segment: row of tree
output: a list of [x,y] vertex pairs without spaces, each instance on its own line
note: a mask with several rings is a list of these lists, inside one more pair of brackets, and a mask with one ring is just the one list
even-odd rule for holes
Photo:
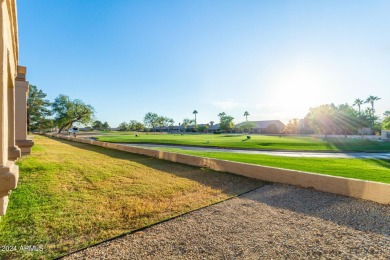
[[101,121],[97,120],[95,121],[94,121],[92,125],[92,129],[102,131],[107,131],[111,130],[111,129],[108,123],[106,122],[102,123]]
[[[373,133],[380,133],[380,129],[390,129],[390,111],[385,111],[383,122],[379,121],[379,116],[375,114],[374,102],[381,99],[379,97],[371,96],[364,101],[361,99],[356,99],[353,105],[345,104],[336,105],[332,104],[327,104],[312,108],[303,120],[295,119],[290,120],[284,129],[285,133],[321,133],[326,135],[329,134],[355,134],[359,133],[363,134],[363,128],[370,128]],[[362,104],[369,104],[369,107],[362,109]],[[357,111],[354,107],[358,107]]]
[[87,125],[93,122],[94,114],[94,110],[92,106],[84,103],[84,102],[78,99],[72,100],[68,96],[60,94],[52,103],[46,99],[46,94],[33,85],[29,85],[29,95],[27,100],[28,108],[27,112],[28,116],[27,123],[29,132],[34,131],[44,131],[48,129],[58,128],[59,133],[60,132],[69,128],[75,123],[79,123]]
[[[374,104],[381,98],[373,96],[371,96],[364,100],[360,99],[356,99],[353,105],[345,104],[338,105],[330,104],[321,105],[311,109],[304,119],[291,119],[285,128],[283,132],[295,134],[298,133],[307,134],[311,133],[334,134],[354,134],[366,127],[370,128],[375,132],[380,132],[381,129],[390,129],[390,111],[384,112],[384,118],[381,122],[376,114]],[[110,127],[107,122],[102,123],[100,120],[93,121],[94,117],[94,111],[93,107],[78,99],[72,100],[67,96],[62,94],[55,98],[53,103],[46,99],[46,94],[33,85],[30,85],[29,89],[28,104],[28,131],[43,131],[48,129],[57,128],[59,132],[67,129],[71,127],[76,123],[80,123],[86,125],[91,125],[94,130],[109,131]],[[174,125],[174,120],[168,117],[159,115],[157,113],[149,112],[144,115],[143,123],[132,119],[129,123],[123,122],[119,125],[118,131],[139,131],[152,130],[156,131],[163,128],[168,128],[172,129]],[[234,118],[224,112],[218,113],[219,121],[219,129],[223,131],[231,131],[234,129],[245,132],[249,132],[256,127],[256,123],[248,121],[249,112],[245,111],[244,115],[247,121],[236,126],[233,122]],[[193,110],[194,119],[185,118],[179,125],[183,127],[185,131],[190,127],[191,131],[207,132],[208,128],[214,124],[213,120],[208,124],[197,126],[197,118],[198,110]],[[365,104],[370,104],[364,109],[361,107]],[[269,132],[274,132],[270,128]]]
[[[360,99],[356,99],[353,106],[346,104],[337,105],[331,104],[327,104],[312,108],[304,119],[291,119],[282,132],[293,134],[306,134],[321,133],[326,135],[331,134],[352,134],[363,133],[363,128],[368,127],[375,132],[380,132],[381,129],[390,129],[390,113],[388,110],[384,115],[385,117],[382,123],[378,121],[379,117],[375,113],[374,102],[381,98],[371,96],[364,102]],[[134,120],[130,124],[122,123],[119,130],[126,131],[124,130],[140,131],[150,129],[156,130],[163,128],[172,128],[174,123],[173,119],[161,116],[156,113],[148,112],[144,118],[144,125]],[[224,112],[218,113],[219,121],[219,130],[224,131],[234,131],[248,132],[252,131],[256,126],[255,122],[248,121],[249,112],[245,110],[244,114],[246,121],[237,125],[233,122],[234,118]],[[208,128],[214,124],[213,120],[209,124],[197,126],[196,120],[197,110],[194,110],[195,119],[190,119],[186,118],[178,125],[183,127],[185,131],[207,132]],[[275,125],[269,125],[265,132],[270,133],[280,133]],[[370,106],[363,110],[361,106],[367,102]],[[353,107],[357,105],[358,111]]]
[[130,120],[130,122],[128,123],[124,122],[120,123],[120,124],[117,130],[120,131],[144,131],[145,129],[145,125],[142,123],[135,120]]

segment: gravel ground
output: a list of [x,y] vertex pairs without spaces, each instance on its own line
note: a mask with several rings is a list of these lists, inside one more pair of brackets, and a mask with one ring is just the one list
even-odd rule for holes
[[159,224],[147,229],[92,247],[67,257],[66,259],[203,259],[295,259],[299,258],[314,259],[390,259],[390,206],[382,205],[366,201],[280,184],[270,184],[245,195],[190,213],[178,218]]

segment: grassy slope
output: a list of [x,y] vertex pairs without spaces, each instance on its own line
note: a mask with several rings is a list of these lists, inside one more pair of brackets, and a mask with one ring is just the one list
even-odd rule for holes
[[0,221],[0,245],[13,245],[18,247],[22,245],[43,245],[43,252],[13,251],[0,251],[0,258],[52,258],[59,255],[152,223],[210,204],[263,185],[261,182],[241,177],[168,162],[104,148],[69,142],[61,142],[36,135],[32,155],[19,160],[20,178],[18,187],[11,195],[7,213]]
[[98,137],[99,141],[126,143],[127,142],[139,142],[184,145],[201,146],[206,146],[232,148],[274,150],[294,150],[317,151],[390,151],[390,142],[381,142],[366,140],[346,138],[329,138],[325,140],[321,138],[307,137],[285,137],[257,135],[252,135],[251,139],[247,140],[245,135],[215,135],[211,134],[191,135],[155,134],[150,134],[140,133],[138,138],[133,135],[107,135]]
[[190,151],[173,148],[155,148],[155,149],[206,157],[241,162],[261,165],[281,168],[297,170],[343,177],[359,179],[386,183],[390,183],[390,160],[373,159],[337,158],[299,158],[278,156],[243,154],[219,152],[210,152]]

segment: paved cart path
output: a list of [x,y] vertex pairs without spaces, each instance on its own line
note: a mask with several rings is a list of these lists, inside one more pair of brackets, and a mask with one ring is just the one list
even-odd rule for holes
[[190,146],[155,144],[125,143],[121,143],[124,145],[137,147],[141,147],[153,149],[166,148],[172,148],[184,150],[194,151],[198,151],[221,152],[236,153],[247,154],[260,154],[277,156],[296,157],[301,157],[324,158],[353,158],[376,159],[390,159],[390,153],[376,153],[354,152],[349,153],[329,152],[319,152],[285,151],[268,151],[250,150],[228,149],[202,147]]
[[279,184],[270,184],[244,195],[182,216],[135,233],[100,244],[66,257],[66,259],[329,259],[390,259],[390,206],[370,202],[302,188]]

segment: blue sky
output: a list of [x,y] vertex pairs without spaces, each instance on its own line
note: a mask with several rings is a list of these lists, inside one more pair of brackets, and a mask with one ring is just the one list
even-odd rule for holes
[[81,99],[95,108],[97,120],[108,121],[111,126],[117,126],[120,122],[134,119],[141,121],[145,113],[152,112],[171,117],[178,123],[185,118],[192,118],[194,108],[198,111],[198,123],[218,120],[218,113],[224,112],[235,117],[236,123],[244,120],[243,113],[249,111],[249,120],[279,119],[285,122],[292,118],[303,118],[310,108],[325,103],[352,103],[357,98],[366,99],[370,94],[382,98],[375,104],[378,114],[390,109],[390,0],[361,1],[357,0],[343,1],[244,1],[198,1],[172,0],[168,1],[86,0],[18,0],[20,64],[28,67],[28,80],[48,94],[48,98],[52,100],[59,94],[69,95],[73,99]]

